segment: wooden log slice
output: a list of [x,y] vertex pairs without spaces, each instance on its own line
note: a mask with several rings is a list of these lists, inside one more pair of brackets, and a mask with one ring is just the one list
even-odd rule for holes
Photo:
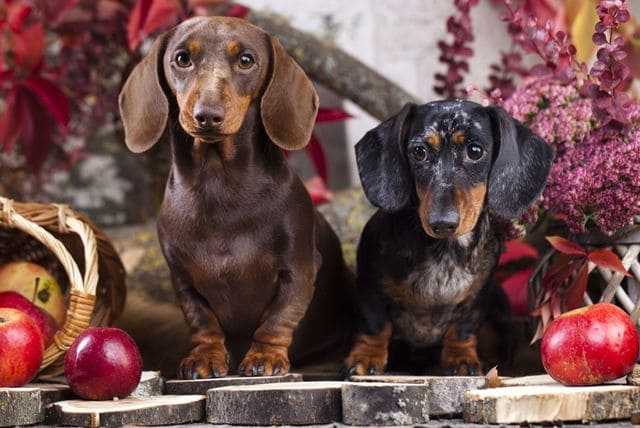
[[252,425],[311,425],[332,423],[341,421],[341,390],[342,382],[295,382],[289,383],[233,386],[211,389],[207,392],[207,422],[214,424]]
[[121,400],[99,401],[71,400],[58,402],[51,405],[47,412],[46,423],[51,424],[89,427],[135,425],[141,426],[183,424],[197,422],[204,420],[205,396],[199,395],[184,395],[178,396],[164,395],[166,396],[130,397]]
[[2,387],[0,390],[0,427],[35,424],[44,421],[44,416],[42,412],[41,394],[39,388],[25,387]]
[[568,387],[557,385],[520,386],[497,388],[467,392],[464,408],[464,418],[467,422],[502,424],[515,424],[572,421],[589,422],[630,418],[640,398],[640,387],[621,385],[606,385],[582,387]]
[[472,390],[483,389],[488,387],[488,382],[486,378],[481,376],[404,376],[374,375],[372,376],[352,376],[350,379],[355,382],[376,382],[393,383],[416,384],[424,384],[428,385],[429,397],[429,410],[431,416],[450,416],[462,414],[465,397],[465,393]]
[[366,426],[389,425],[393,426],[421,424],[429,421],[429,397],[430,393],[428,384],[412,383],[375,383],[364,382],[360,383],[347,383],[342,386],[342,402],[343,420],[344,424]]
[[303,378],[302,375],[295,373],[291,373],[281,376],[258,376],[254,377],[240,376],[229,376],[218,378],[190,380],[170,380],[166,381],[165,390],[166,394],[183,395],[187,395],[198,394],[205,395],[209,389],[222,387],[244,385],[253,385],[275,383],[302,382]]

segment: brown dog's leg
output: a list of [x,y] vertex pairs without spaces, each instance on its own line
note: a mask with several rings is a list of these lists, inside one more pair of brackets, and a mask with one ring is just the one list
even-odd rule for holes
[[192,332],[192,349],[189,355],[181,361],[177,371],[178,377],[184,379],[208,378],[226,376],[228,372],[229,356],[224,344],[224,335],[217,318],[200,295],[198,295],[188,281],[187,277],[183,278],[178,275],[172,274],[172,281],[186,320]]
[[446,374],[450,374],[463,376],[468,375],[482,375],[482,364],[477,353],[477,337],[473,334],[469,334],[466,338],[462,339],[459,337],[458,326],[454,325],[448,328],[445,334],[441,358],[441,364]]
[[387,321],[380,333],[375,336],[362,334],[357,337],[354,345],[348,357],[346,358],[345,363],[349,375],[357,374],[362,375],[382,373],[386,366],[388,358],[388,349],[389,343],[392,333],[392,326],[391,322]]
[[314,288],[315,273],[311,274],[301,274],[297,277],[282,278],[280,284],[278,293],[273,301],[264,313],[261,324],[255,332],[251,346],[238,368],[238,374],[248,376],[259,376],[282,375],[288,373],[290,366],[288,355],[288,350],[293,338],[293,332],[304,315],[313,296]]

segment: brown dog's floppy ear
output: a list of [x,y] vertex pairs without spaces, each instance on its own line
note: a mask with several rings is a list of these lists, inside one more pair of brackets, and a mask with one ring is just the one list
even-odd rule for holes
[[261,100],[261,116],[266,133],[273,142],[282,148],[288,150],[295,150],[303,147],[309,142],[317,114],[319,102],[317,94],[313,85],[302,69],[287,53],[275,37],[270,37],[272,49],[271,68],[271,78]]
[[487,107],[491,119],[494,137],[498,145],[498,153],[491,170],[488,188],[488,202],[491,209],[500,216],[509,219],[518,218],[539,196],[543,190],[552,165],[553,155],[553,150],[544,140],[512,117],[503,109],[497,106]]
[[405,125],[412,115],[416,105],[408,102],[400,112],[369,131],[365,135],[355,146],[356,157],[360,178],[365,194],[371,203],[382,210],[393,212],[408,207],[414,192],[405,153]]
[[119,108],[125,131],[125,141],[128,147],[132,152],[139,153],[150,149],[160,138],[164,132],[168,118],[169,108],[168,100],[161,86],[161,79],[163,75],[163,57],[166,33],[156,39],[150,51],[133,70],[128,77],[119,95]]

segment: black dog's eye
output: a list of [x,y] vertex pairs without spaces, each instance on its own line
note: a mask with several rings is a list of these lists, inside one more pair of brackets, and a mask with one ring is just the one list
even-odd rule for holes
[[419,162],[422,162],[426,160],[428,156],[428,152],[426,148],[423,146],[415,146],[412,150],[411,152],[414,159]]
[[467,146],[466,151],[467,156],[472,160],[478,160],[483,156],[484,152],[484,150],[480,145],[472,143]]
[[182,68],[186,68],[190,66],[191,66],[191,59],[189,53],[185,51],[180,51],[176,53],[175,57],[175,61],[178,66]]
[[255,62],[253,57],[249,54],[244,54],[240,55],[238,59],[238,64],[241,69],[247,69],[251,68],[254,63]]

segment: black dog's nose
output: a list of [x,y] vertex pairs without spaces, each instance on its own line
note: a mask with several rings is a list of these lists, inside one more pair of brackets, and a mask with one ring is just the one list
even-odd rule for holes
[[445,238],[451,236],[456,230],[459,224],[459,216],[457,212],[449,212],[442,215],[434,216],[429,216],[429,226],[436,235],[441,238]]
[[202,128],[207,130],[219,127],[223,122],[225,118],[225,109],[220,105],[206,105],[202,103],[196,103],[194,110],[194,117],[198,125]]

